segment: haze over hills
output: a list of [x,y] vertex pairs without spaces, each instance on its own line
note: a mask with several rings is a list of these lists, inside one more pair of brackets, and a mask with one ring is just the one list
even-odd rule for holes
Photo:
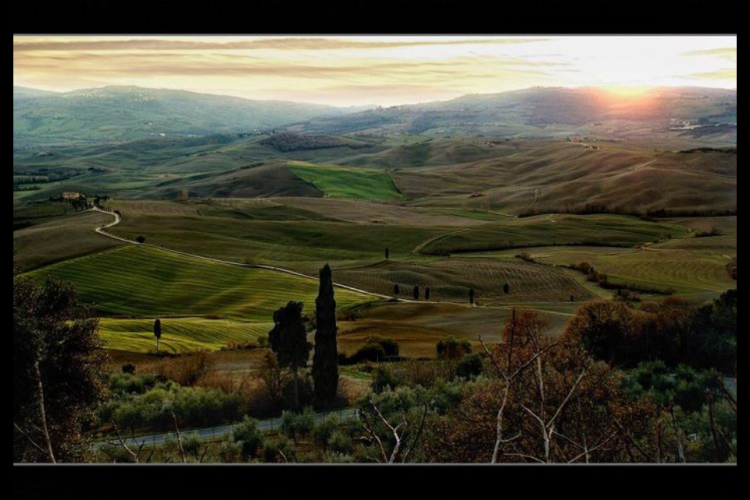
[[255,101],[239,98],[181,91],[150,89],[134,87],[110,87],[62,93],[54,93],[14,86],[14,147],[67,143],[124,142],[159,136],[202,136],[220,133],[247,133],[279,127],[324,116],[335,116],[358,110],[313,104],[272,101]]
[[358,132],[424,134],[436,136],[456,135],[527,136],[563,137],[570,134],[586,134],[599,137],[634,136],[658,133],[687,134],[716,135],[718,140],[728,143],[736,142],[737,102],[736,90],[700,88],[657,88],[640,95],[626,96],[618,95],[594,88],[539,88],[485,95],[468,95],[451,101],[375,109],[346,116],[319,118],[295,127],[297,131],[311,133],[340,134]]

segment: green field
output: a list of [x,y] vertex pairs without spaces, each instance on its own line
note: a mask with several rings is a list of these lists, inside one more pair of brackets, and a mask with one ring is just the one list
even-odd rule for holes
[[291,162],[288,167],[297,176],[310,183],[331,198],[371,200],[381,200],[402,199],[403,196],[390,176],[387,172],[380,170],[357,169],[326,165],[315,165],[310,163],[296,162]]
[[[94,229],[112,222],[112,217],[101,213],[89,212],[61,217],[48,217],[37,219],[21,219],[31,221],[33,226],[13,232],[13,241],[19,251],[13,260],[21,270],[29,270],[117,247],[120,243],[95,233]],[[50,214],[59,214],[60,207],[53,206],[48,209],[35,206],[33,210],[27,209],[20,210],[26,216]]]
[[[597,271],[607,274],[611,282],[629,284],[653,289],[674,290],[675,294],[700,301],[714,298],[729,289],[736,288],[737,283],[728,276],[725,267],[729,260],[728,256],[712,250],[681,249],[679,243],[704,240],[703,238],[688,238],[684,240],[674,240],[657,245],[650,246],[646,249],[631,249],[607,247],[547,247],[526,249],[526,252],[540,263],[556,266],[564,266],[586,262],[594,266]],[[505,261],[514,259],[515,251],[505,251],[490,254]],[[679,247],[673,249],[673,243]]]
[[[215,316],[234,320],[268,322],[275,310],[292,300],[305,302],[308,314],[312,312],[318,291],[318,282],[277,272],[226,265],[178,255],[148,247],[127,246],[107,252],[64,262],[33,272],[32,276],[42,279],[49,275],[75,284],[84,301],[93,305],[101,316],[137,319],[141,318]],[[371,297],[343,290],[337,290],[338,307],[369,301]]]
[[[205,350],[214,351],[222,349],[229,341],[242,342],[251,342],[262,336],[267,335],[273,327],[273,323],[251,322],[247,323],[227,320],[214,320],[199,318],[162,318],[163,333],[160,345],[160,351],[176,354]],[[155,339],[153,333],[154,319],[131,320],[113,319],[102,319],[100,326],[100,334],[107,349],[146,354],[155,352]]]
[[675,224],[646,222],[634,217],[611,215],[572,216],[568,215],[546,215],[541,216],[507,220],[499,223],[449,233],[423,247],[421,253],[438,255],[458,253],[480,252],[522,247],[571,245],[616,246],[631,247],[669,237],[678,238],[688,233],[684,227]]
[[[419,286],[423,299],[426,287],[430,288],[432,301],[468,304],[468,291],[473,288],[476,293],[476,301],[482,305],[500,306],[509,304],[570,302],[571,295],[578,304],[596,297],[578,282],[572,274],[556,268],[519,261],[504,261],[493,259],[463,259],[453,258],[433,261],[383,262],[375,265],[356,267],[343,267],[337,271],[336,277],[340,281],[358,288],[386,295],[393,294],[394,284],[399,284],[403,298],[411,299],[414,286]],[[506,282],[510,285],[510,294],[504,294],[503,287]]]

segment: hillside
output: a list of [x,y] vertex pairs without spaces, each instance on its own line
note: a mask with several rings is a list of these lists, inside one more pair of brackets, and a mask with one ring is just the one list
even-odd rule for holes
[[[376,109],[341,117],[323,117],[292,128],[295,130],[318,134],[343,134],[357,132],[423,134],[435,136],[476,135],[480,134],[504,137],[563,137],[573,134],[586,134],[598,137],[625,137],[651,136],[655,133],[677,137],[685,135],[696,136],[696,130],[707,126],[703,137],[714,135],[713,140],[729,144],[736,142],[737,91],[700,88],[662,88],[653,90],[641,96],[625,97],[590,88],[533,88],[519,91],[482,95],[469,95],[450,101]],[[714,125],[723,125],[720,130],[713,129]]]
[[201,94],[182,91],[147,89],[135,87],[110,87],[77,91],[59,94],[14,87],[14,147],[73,142],[87,143],[132,141],[149,137],[170,136],[201,136],[222,133],[247,133],[279,127],[323,116],[336,116],[348,111],[321,105],[271,101],[255,101],[232,97]]

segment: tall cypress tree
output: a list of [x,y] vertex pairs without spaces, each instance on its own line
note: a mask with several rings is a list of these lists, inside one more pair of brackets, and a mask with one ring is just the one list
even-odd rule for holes
[[323,403],[333,401],[338,393],[339,374],[337,338],[338,329],[336,322],[336,306],[331,267],[327,265],[320,272],[320,289],[316,304],[317,308],[316,312],[317,324],[315,351],[313,369],[313,376],[315,384],[315,393],[318,400]]

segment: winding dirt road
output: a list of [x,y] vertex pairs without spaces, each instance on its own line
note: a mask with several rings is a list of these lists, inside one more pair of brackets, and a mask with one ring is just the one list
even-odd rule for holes
[[[273,266],[245,264],[187,253],[158,246],[146,243],[142,244],[134,241],[111,234],[107,230],[120,224],[123,218],[116,213],[103,210],[99,208],[94,208],[93,211],[99,212],[114,217],[115,221],[107,225],[96,228],[97,233],[106,237],[128,244],[139,246],[145,246],[157,249],[174,254],[204,261],[245,268],[260,269],[278,272],[310,280],[318,281],[319,278],[290,270]],[[336,288],[342,289],[370,296],[387,300],[393,299],[391,297],[337,283],[333,283]],[[400,299],[400,302],[409,302],[411,301]]]

